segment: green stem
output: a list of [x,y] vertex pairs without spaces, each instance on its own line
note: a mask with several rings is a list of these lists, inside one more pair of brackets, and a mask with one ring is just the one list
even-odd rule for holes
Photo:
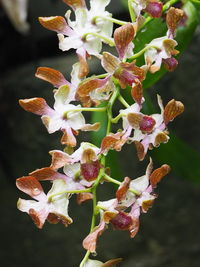
[[133,0],[128,0],[128,7],[131,19],[132,22],[135,22],[136,18],[135,15],[132,5]]
[[118,97],[118,100],[127,108],[131,107],[130,106],[126,101],[120,94]]
[[80,193],[91,192],[91,188],[87,188],[89,189],[75,190],[67,190],[60,192],[57,193],[50,196],[49,195],[48,202],[52,202],[54,197],[59,196],[57,195],[68,194],[75,194],[73,193],[77,194]]
[[86,39],[88,35],[92,35],[99,38],[109,45],[111,46],[115,46],[114,40],[112,38],[108,38],[99,34],[94,32],[89,32],[91,33],[87,33],[82,37],[85,39]]
[[124,116],[127,116],[125,114],[121,113],[119,114],[114,118],[111,119],[112,124],[113,123],[117,123],[119,120],[120,119]]
[[73,112],[104,112],[108,109],[106,107],[92,108],[87,108],[81,107],[83,108],[77,108],[66,111],[64,113],[63,117],[67,118],[68,113]]
[[[120,186],[122,183],[119,181],[113,178],[106,174],[104,174],[104,179],[112,183],[116,184]],[[135,189],[131,188],[130,187],[129,191],[138,196],[142,195],[141,194],[141,192]]]
[[127,24],[127,22],[125,21],[120,20],[110,17],[101,16],[98,16],[94,17],[94,21],[95,20],[99,18],[110,21],[116,24],[123,25]]
[[84,257],[79,266],[79,267],[83,267],[88,259],[90,254],[90,252],[88,249]]
[[111,130],[112,114],[112,108],[115,101],[119,94],[119,90],[118,85],[116,85],[116,89],[110,99],[107,106],[107,111],[108,121],[106,134],[109,134]]
[[99,79],[107,77],[109,74],[108,73],[104,73],[104,74],[97,75],[93,75],[92,78],[95,78]]
[[137,58],[141,56],[143,54],[149,49],[151,48],[155,48],[155,49],[159,50],[159,48],[155,46],[149,45],[148,45],[145,47],[137,53],[133,55],[133,56],[128,59],[131,61],[132,61]]

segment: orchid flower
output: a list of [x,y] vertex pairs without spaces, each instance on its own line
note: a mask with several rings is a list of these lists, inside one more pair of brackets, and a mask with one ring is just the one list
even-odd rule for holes
[[148,49],[146,51],[144,55],[146,65],[143,66],[144,70],[145,68],[148,70],[152,73],[154,73],[160,70],[161,65],[163,61],[167,64],[169,62],[170,65],[170,60],[172,59],[174,55],[178,54],[178,51],[173,47],[177,46],[177,42],[175,40],[171,39],[166,36],[158,38],[152,40],[147,46]]
[[132,86],[135,82],[139,81],[141,82],[144,78],[145,74],[143,69],[135,65],[135,62],[124,62],[124,59],[133,55],[133,45],[132,41],[135,33],[133,25],[134,24],[128,23],[124,25],[115,30],[114,35],[114,39],[116,47],[119,57],[117,57],[108,52],[104,52],[101,61],[101,63],[104,69],[111,75],[118,80],[121,87],[123,90],[128,85]]
[[60,143],[66,144],[70,146],[76,146],[76,139],[74,135],[77,133],[77,130],[89,131],[92,130],[98,130],[99,124],[97,123],[92,125],[85,123],[85,119],[80,111],[82,106],[78,105],[77,106],[69,103],[74,99],[73,92],[72,94],[70,88],[67,84],[63,86],[59,87],[59,89],[55,91],[54,98],[55,98],[54,109],[50,108],[46,102],[43,98],[35,98],[20,100],[19,103],[25,110],[33,113],[42,116],[41,118],[43,123],[46,127],[49,133],[53,133],[59,130],[63,130],[63,135]]
[[134,129],[134,133],[133,137],[129,137],[129,140],[135,142],[139,159],[143,160],[146,154],[148,149],[152,146],[157,147],[162,143],[166,143],[169,139],[168,135],[167,126],[169,122],[173,120],[176,116],[180,115],[184,110],[184,105],[179,101],[172,100],[168,102],[164,109],[160,96],[158,94],[158,103],[161,110],[161,114],[145,115],[139,111],[139,105],[136,103],[124,110],[119,111],[122,115],[123,125],[124,131],[131,133],[131,128]]
[[105,7],[110,3],[110,0],[91,0],[90,3],[91,7],[88,11],[84,0],[80,1],[71,1],[65,0],[64,2],[70,6],[74,10],[75,16],[75,21],[71,21],[70,16],[72,11],[67,11],[66,16],[67,21],[62,17],[58,16],[52,17],[40,17],[39,20],[42,25],[46,28],[57,32],[59,40],[59,48],[63,51],[67,51],[70,49],[75,49],[80,61],[85,62],[86,66],[86,59],[87,55],[93,55],[98,56],[101,51],[102,45],[102,41],[113,45],[113,42],[111,38],[113,26],[113,23],[105,18],[113,16],[109,12],[105,11]]
[[42,228],[47,219],[50,223],[55,223],[62,222],[66,226],[72,223],[72,219],[68,216],[68,210],[69,200],[70,194],[65,194],[53,197],[53,201],[49,202],[49,197],[61,191],[65,191],[69,188],[65,181],[61,179],[55,180],[50,190],[46,195],[43,190],[41,185],[35,177],[28,176],[26,177],[22,177],[17,179],[16,184],[19,189],[30,196],[36,200],[29,200],[19,199],[17,205],[18,209],[29,214],[35,223],[38,228]]
[[70,155],[64,152],[57,150],[49,151],[52,156],[52,162],[51,166],[53,169],[57,169],[63,167],[64,165],[64,172],[66,173],[68,169],[73,168],[73,166],[77,166],[79,169],[80,176],[83,177],[84,182],[81,183],[87,186],[91,186],[97,177],[99,173],[100,168],[100,164],[99,159],[100,149],[92,144],[86,142],[82,142],[80,146],[75,152]]

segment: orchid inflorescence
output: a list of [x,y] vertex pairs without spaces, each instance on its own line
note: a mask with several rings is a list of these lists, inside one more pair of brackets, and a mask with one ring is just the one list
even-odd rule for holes
[[[39,21],[44,27],[57,33],[59,42],[59,48],[64,51],[75,49],[79,61],[72,66],[71,81],[67,81],[62,73],[57,70],[46,67],[39,67],[36,73],[37,77],[52,84],[55,88],[54,93],[55,102],[52,109],[43,98],[37,97],[29,99],[23,99],[19,101],[22,108],[40,116],[49,133],[53,133],[60,130],[62,131],[61,143],[65,146],[64,150],[51,150],[52,161],[50,166],[35,170],[28,175],[17,179],[16,185],[19,189],[33,198],[34,200],[18,199],[18,209],[29,214],[38,228],[42,228],[46,220],[54,224],[60,222],[67,226],[73,222],[68,213],[69,201],[72,195],[76,195],[78,204],[88,200],[93,200],[93,212],[90,232],[83,242],[83,246],[87,251],[79,267],[115,266],[121,259],[110,260],[105,263],[89,258],[90,253],[96,253],[96,245],[98,237],[105,231],[110,223],[116,230],[127,230],[132,238],[137,234],[139,227],[139,218],[141,213],[146,213],[153,203],[157,196],[154,191],[157,185],[163,177],[169,173],[170,167],[166,164],[154,170],[151,158],[144,175],[133,180],[126,176],[122,182],[110,176],[110,171],[106,163],[106,156],[110,149],[120,151],[125,144],[135,143],[139,160],[143,160],[149,150],[169,141],[168,123],[184,111],[184,107],[182,103],[173,99],[164,106],[161,97],[157,96],[160,113],[149,115],[144,114],[142,110],[145,99],[143,95],[142,83],[145,79],[148,72],[154,73],[160,70],[162,62],[168,71],[173,71],[179,62],[174,57],[178,52],[175,48],[177,43],[174,39],[176,35],[176,29],[184,17],[184,12],[180,9],[169,6],[178,1],[170,1],[165,5],[156,0],[127,0],[131,18],[131,22],[122,21],[113,18],[111,13],[104,10],[111,0],[90,0],[90,10],[86,5],[85,0],[62,0],[74,11],[75,17],[74,22],[70,18],[71,10],[67,11],[65,18],[60,16],[48,17],[40,17]],[[166,20],[168,29],[165,36],[154,39],[139,52],[134,53],[134,39],[150,18],[160,17],[167,9]],[[92,124],[86,123],[83,112],[106,112],[108,121],[106,133],[99,148],[90,142],[82,142],[79,148],[74,149],[77,145],[76,137],[80,131],[98,131],[101,126],[99,122]],[[97,201],[96,187],[106,182],[119,185],[114,198],[106,201]],[[88,59],[92,56],[98,58],[106,72],[102,75],[86,77],[89,72]],[[124,106],[116,117],[112,117],[112,107],[118,99]],[[120,93],[122,89],[129,90],[134,103],[129,105]],[[102,42],[116,48],[116,56],[106,51],[101,53],[102,47]],[[46,195],[40,181],[52,181],[52,187]],[[118,123],[121,118],[123,126],[116,132],[112,133],[112,124]],[[145,64],[137,67],[137,58],[143,56]],[[113,33],[113,23],[120,25]],[[96,222],[98,215],[99,219],[98,225]],[[57,171],[62,168],[62,172]]]

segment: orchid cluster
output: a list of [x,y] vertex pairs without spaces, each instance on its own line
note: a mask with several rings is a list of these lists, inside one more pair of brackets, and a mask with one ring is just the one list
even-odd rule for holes
[[[19,101],[22,108],[39,116],[50,134],[62,130],[61,142],[64,146],[64,150],[53,150],[49,152],[52,157],[51,165],[34,171],[28,175],[17,179],[16,186],[35,200],[29,200],[19,199],[17,205],[18,209],[29,214],[38,228],[42,228],[46,220],[54,224],[61,222],[67,227],[74,222],[69,213],[69,202],[72,195],[76,195],[78,204],[91,200],[93,204],[93,212],[90,232],[83,241],[83,247],[87,251],[79,267],[114,266],[121,261],[121,258],[109,260],[105,263],[89,258],[90,254],[96,253],[97,239],[111,224],[114,229],[128,231],[131,238],[135,237],[139,229],[139,219],[141,214],[147,212],[157,196],[154,190],[163,177],[169,173],[170,167],[166,164],[154,170],[151,157],[144,175],[134,180],[126,176],[122,182],[110,176],[110,170],[106,163],[107,153],[111,150],[119,151],[127,144],[135,144],[139,160],[143,160],[149,150],[169,141],[168,124],[184,111],[184,107],[182,103],[173,99],[163,106],[161,96],[157,96],[160,113],[149,115],[143,113],[144,98],[142,84],[148,72],[154,73],[160,70],[162,63],[169,72],[174,70],[178,63],[174,56],[179,52],[175,48],[177,43],[174,39],[176,35],[176,29],[184,18],[184,11],[169,6],[177,1],[170,1],[165,5],[156,0],[127,0],[131,19],[130,23],[113,18],[111,13],[104,10],[111,0],[90,0],[90,9],[86,5],[85,0],[62,0],[74,11],[75,19],[71,20],[71,10],[67,11],[65,18],[60,16],[48,17],[40,17],[39,21],[44,27],[57,33],[60,48],[63,52],[75,48],[78,61],[72,66],[71,81],[67,81],[63,74],[57,70],[46,67],[39,67],[36,72],[36,77],[53,84],[55,102],[52,109],[42,97],[36,97]],[[161,17],[166,10],[166,23],[168,29],[165,36],[154,39],[140,51],[134,54],[134,40],[139,32],[146,24],[148,19]],[[77,149],[77,137],[80,131],[98,131],[101,126],[99,122],[92,124],[86,123],[83,112],[101,112],[107,115],[107,130],[99,148],[90,142],[81,142]],[[97,187],[107,182],[118,185],[114,198],[106,201],[97,201]],[[88,60],[92,57],[98,58],[106,73],[88,77],[89,71]],[[125,107],[113,118],[112,109],[117,100]],[[116,48],[115,56],[107,51],[102,52],[102,42]],[[122,90],[130,91],[133,102],[130,106],[122,96]],[[43,190],[41,182],[51,181],[52,186],[47,195]],[[112,125],[122,120],[117,132],[112,132]],[[137,65],[137,58],[144,55],[144,63],[141,67]],[[120,25],[113,33],[113,23]]]

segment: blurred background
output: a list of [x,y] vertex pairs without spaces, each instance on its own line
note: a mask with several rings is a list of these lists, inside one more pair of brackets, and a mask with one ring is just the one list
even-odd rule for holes
[[[75,222],[67,228],[60,224],[56,225],[45,224],[42,230],[36,228],[28,215],[17,210],[16,205],[18,197],[25,197],[15,186],[15,179],[27,174],[32,171],[50,164],[49,150],[63,149],[59,142],[60,134],[56,133],[52,135],[48,134],[39,117],[23,111],[18,104],[18,98],[43,97],[51,104],[53,100],[52,93],[52,86],[34,77],[35,70],[39,66],[51,67],[59,70],[69,79],[72,65],[77,59],[73,51],[64,53],[58,49],[58,42],[56,34],[44,29],[37,21],[38,16],[64,15],[68,7],[60,0],[30,0],[24,10],[26,14],[21,22],[15,13],[15,23],[4,1],[0,1],[0,103],[1,125],[0,164],[1,188],[0,198],[1,212],[0,229],[1,243],[0,248],[1,266],[5,267],[22,266],[36,267],[44,265],[49,267],[58,266],[77,267],[85,252],[81,245],[83,239],[87,234],[89,229],[91,209],[91,203],[86,203],[80,206],[76,204],[75,197],[71,200],[69,213]],[[199,61],[200,57],[200,30],[198,26],[186,51],[180,58],[178,68],[172,73],[168,73],[157,83],[147,90],[148,98],[147,113],[154,104],[157,110],[156,93],[160,94],[166,104],[172,97],[185,103],[185,112],[168,126],[172,134],[169,143],[154,150],[152,155],[156,167],[163,163],[172,165],[173,171],[159,185],[157,192],[159,196],[153,207],[148,213],[141,216],[141,224],[139,233],[132,241],[126,232],[114,231],[110,228],[99,238],[97,259],[104,261],[118,257],[124,258],[124,262],[118,266],[131,267],[200,267],[200,261],[200,150],[200,113],[199,109],[200,89]],[[125,176],[135,178],[144,174],[148,160],[142,162],[138,162],[133,144],[124,147],[114,167],[112,175],[118,175],[120,179]],[[127,11],[120,1],[115,0],[109,5],[108,10],[114,13],[114,17],[125,20],[129,20]],[[114,196],[113,187],[106,184],[99,189],[99,200],[105,200]],[[98,74],[101,70],[94,60],[92,64],[92,72]]]

